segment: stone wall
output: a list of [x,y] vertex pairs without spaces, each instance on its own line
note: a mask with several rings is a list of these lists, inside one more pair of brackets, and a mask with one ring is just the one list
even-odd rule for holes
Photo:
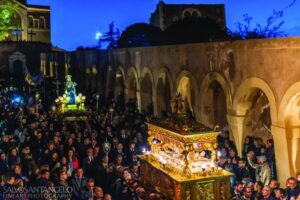
[[[293,175],[300,169],[298,147],[300,135],[299,127],[300,105],[300,59],[300,38],[291,38],[252,40],[216,43],[194,44],[141,48],[121,49],[113,51],[108,64],[119,79],[124,81],[124,92],[128,96],[137,98],[140,109],[148,107],[142,99],[146,95],[143,88],[146,84],[147,89],[150,82],[151,98],[155,115],[159,115],[163,105],[168,104],[176,92],[183,91],[186,104],[194,113],[197,120],[212,127],[217,122],[226,120],[240,154],[244,138],[248,135],[253,135],[254,125],[264,123],[255,118],[263,112],[270,120],[269,128],[261,125],[258,131],[269,132],[274,139],[279,179],[283,183],[288,176]],[[164,90],[170,90],[170,98],[160,97]],[[221,88],[224,92],[218,93],[216,88]],[[256,101],[261,101],[257,103],[258,107],[253,106]],[[116,76],[110,76],[113,80]],[[264,100],[260,100],[259,94]]]

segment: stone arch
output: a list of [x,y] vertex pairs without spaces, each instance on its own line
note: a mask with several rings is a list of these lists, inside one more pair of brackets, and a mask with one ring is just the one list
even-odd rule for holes
[[[106,94],[107,92],[106,96],[110,98],[111,98],[115,97],[113,92],[115,88],[114,85],[115,77],[113,76],[115,76],[112,66],[108,66],[106,73]],[[90,79],[92,79],[92,74],[89,79],[88,77],[88,81]]]
[[137,70],[133,67],[130,67],[127,72],[126,79],[126,100],[132,99],[136,99],[137,101],[138,107],[141,111],[140,93],[140,87]]
[[183,99],[186,103],[186,108],[188,108],[195,116],[195,110],[198,94],[198,89],[196,80],[192,73],[186,70],[184,70],[180,72],[180,73],[177,77],[175,83],[176,88],[176,92],[181,94]]
[[183,10],[182,14],[182,18],[191,17],[201,17],[201,13],[198,9],[192,8],[188,8],[184,10]]
[[[277,121],[277,106],[275,96],[272,90],[268,84],[263,80],[256,77],[252,77],[247,79],[240,85],[236,91],[233,104],[233,108],[232,112],[228,117],[229,122],[230,126],[229,127],[232,132],[240,156],[243,149],[244,140],[246,136],[253,136],[261,138],[265,143],[267,139],[273,139],[272,124]],[[280,142],[277,137],[274,137],[275,152],[278,145]],[[278,155],[279,154],[275,153],[276,159],[278,161]]]
[[290,166],[292,166],[291,173],[294,174],[300,171],[300,153],[299,149],[300,143],[300,81],[290,86],[284,94],[279,106],[278,121],[278,125],[284,127],[285,132],[281,138],[285,137],[287,141],[286,143],[289,155]]
[[40,22],[40,27],[38,28],[42,29],[46,29],[46,20],[44,16],[42,16],[39,18]]
[[28,26],[29,28],[33,28],[33,25],[34,21],[33,23],[34,19],[32,15],[29,15],[28,18]]
[[227,118],[226,116],[228,112],[232,107],[232,97],[230,87],[228,83],[222,75],[216,72],[211,72],[205,76],[202,82],[200,89],[200,95],[198,99],[200,99],[199,104],[200,102],[200,121],[207,126],[212,127],[217,124],[223,127],[227,124]]
[[10,74],[14,74],[14,67],[15,61],[21,61],[23,63],[22,66],[22,71],[26,71],[26,56],[22,53],[17,51],[15,52],[11,55],[9,57],[9,72]]
[[173,91],[173,80],[170,71],[167,69],[169,68],[163,67],[165,68],[161,68],[158,74],[157,78],[155,82],[156,91],[155,92],[155,96],[154,98],[156,102],[156,106],[154,108],[155,114],[160,117],[164,116],[167,114],[165,113],[171,112],[171,99],[173,95],[172,93]]
[[154,77],[152,72],[150,68],[146,67],[145,66],[142,70],[141,77],[142,80],[147,74],[149,77],[151,81],[152,85],[153,87],[155,82],[154,81]]
[[148,111],[149,113],[153,114],[153,103],[154,86],[154,80],[153,75],[151,71],[148,67],[144,67],[142,71],[140,83],[140,88],[141,102],[141,106],[142,110]]
[[[18,19],[18,25],[20,25],[19,27],[13,26],[14,22],[12,22],[13,27],[10,28],[13,29],[18,29],[22,30],[22,32],[18,34],[20,34],[18,39],[21,40],[27,40],[27,28],[23,28],[28,26],[28,20],[27,11],[26,7],[21,5],[22,6],[18,6],[14,11],[16,15],[18,17],[14,19]],[[11,33],[10,36],[11,37],[12,37]]]
[[23,78],[24,74],[24,63],[20,60],[15,60],[13,63],[13,75],[18,79]]
[[125,76],[125,72],[123,68],[123,67],[120,66],[116,69],[115,74],[115,88],[114,86],[115,90],[114,89],[115,93],[115,97],[119,97],[119,96],[123,98],[123,97],[125,94],[126,81]]
[[257,89],[263,91],[269,101],[270,107],[270,111],[271,119],[273,122],[277,122],[277,106],[275,96],[272,90],[268,84],[263,80],[259,78],[255,77],[253,77],[245,80],[238,88],[235,94],[236,94],[234,100],[233,109],[237,115],[241,116],[246,114],[248,108],[247,106],[247,102],[243,101],[244,100],[251,95],[252,92]]

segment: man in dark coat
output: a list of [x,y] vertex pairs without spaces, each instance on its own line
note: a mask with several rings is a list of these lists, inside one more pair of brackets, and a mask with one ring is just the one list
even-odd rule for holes
[[93,192],[94,194],[94,179],[90,178],[89,178],[87,182],[87,185],[81,189],[80,195],[81,193],[79,200],[92,200],[94,195]]
[[236,180],[237,182],[241,182],[244,179],[248,179],[249,181],[250,177],[249,171],[246,166],[246,161],[244,159],[240,159],[238,162],[238,168],[236,172]]
[[299,188],[297,186],[297,182],[295,178],[292,177],[287,180],[287,181],[289,188],[288,186],[287,193],[287,200],[293,199],[292,198],[293,196],[295,200],[296,199],[300,192]]
[[87,183],[88,178],[87,180],[86,176],[85,178],[83,174],[83,169],[80,167],[79,167],[76,172],[76,174],[72,180],[72,184],[73,192],[72,198],[73,200],[77,200],[80,199],[81,195],[81,193],[80,193],[83,188],[86,187]]

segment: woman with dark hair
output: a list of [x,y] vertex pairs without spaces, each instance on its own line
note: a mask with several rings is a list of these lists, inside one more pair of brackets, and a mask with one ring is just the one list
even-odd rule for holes
[[254,143],[255,151],[254,151],[256,156],[260,156],[261,154],[261,150],[264,146],[265,148],[265,145],[262,139],[262,138],[257,137],[255,138],[254,139]]
[[247,136],[244,141],[243,150],[242,154],[243,158],[247,158],[247,153],[250,151],[254,151],[255,149],[254,143],[253,142],[253,138],[251,136]]

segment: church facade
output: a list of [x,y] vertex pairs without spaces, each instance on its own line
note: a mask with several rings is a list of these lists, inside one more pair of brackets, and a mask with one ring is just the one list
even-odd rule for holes
[[12,22],[11,32],[6,39],[6,41],[18,41],[39,42],[51,44],[51,34],[50,27],[51,29],[50,16],[50,6],[31,5],[27,3],[27,0],[13,0],[17,5],[15,12],[15,16]]

